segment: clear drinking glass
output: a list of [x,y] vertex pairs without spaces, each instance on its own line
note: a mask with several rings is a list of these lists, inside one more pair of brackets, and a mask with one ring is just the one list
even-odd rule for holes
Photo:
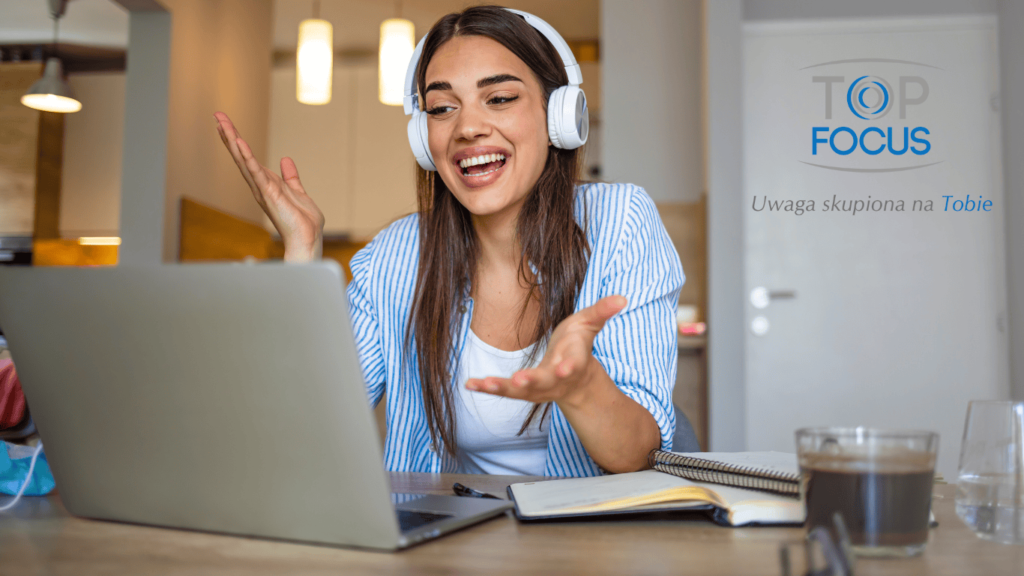
[[930,508],[938,444],[938,433],[925,431],[827,427],[801,429],[796,432],[798,458],[801,472],[801,492],[806,505],[808,530],[821,526],[830,528],[836,513],[841,514],[855,554],[865,556],[914,556],[924,551],[928,537]]
[[980,538],[1002,543],[1024,544],[1024,402],[1002,401],[971,401],[968,407],[959,465],[956,496],[956,510],[958,515]]

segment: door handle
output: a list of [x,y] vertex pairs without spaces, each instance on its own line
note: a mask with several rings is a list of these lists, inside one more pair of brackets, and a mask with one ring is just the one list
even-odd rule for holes
[[796,296],[796,290],[770,290],[765,287],[756,287],[751,290],[749,298],[751,303],[755,308],[762,309],[767,307],[772,300],[794,299]]

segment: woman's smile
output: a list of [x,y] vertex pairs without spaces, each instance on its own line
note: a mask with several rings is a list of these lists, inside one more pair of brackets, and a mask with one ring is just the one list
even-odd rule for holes
[[512,154],[505,148],[490,146],[475,146],[458,151],[453,157],[452,161],[464,185],[469,188],[481,188],[496,182],[505,172],[505,167],[512,159]]

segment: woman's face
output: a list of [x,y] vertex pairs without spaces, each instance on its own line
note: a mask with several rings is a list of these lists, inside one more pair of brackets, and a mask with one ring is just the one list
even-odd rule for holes
[[431,154],[442,179],[461,204],[474,216],[499,215],[507,212],[516,213],[538,180],[546,164],[548,142],[546,112],[547,106],[540,83],[527,65],[501,44],[485,36],[458,36],[440,45],[427,66],[424,95]]

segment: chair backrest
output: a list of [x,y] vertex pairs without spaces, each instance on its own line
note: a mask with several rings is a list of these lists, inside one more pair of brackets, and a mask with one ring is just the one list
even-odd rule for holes
[[676,425],[675,434],[673,438],[673,446],[672,450],[675,452],[700,452],[701,448],[692,426],[689,420],[679,407],[674,405],[674,409],[676,418]]

